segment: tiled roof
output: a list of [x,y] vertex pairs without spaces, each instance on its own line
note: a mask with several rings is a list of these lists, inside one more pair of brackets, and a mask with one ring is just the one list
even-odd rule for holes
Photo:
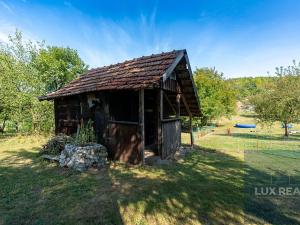
[[174,61],[180,52],[185,50],[173,50],[175,51],[145,56],[137,58],[113,65],[92,69],[83,74],[76,79],[72,81],[64,87],[54,92],[40,98],[41,100],[74,95],[87,92],[107,90],[136,89],[140,89],[159,86],[160,79],[162,76]]

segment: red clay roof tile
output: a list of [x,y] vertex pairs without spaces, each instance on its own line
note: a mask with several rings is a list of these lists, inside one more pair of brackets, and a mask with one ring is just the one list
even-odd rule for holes
[[183,50],[173,50],[175,51],[145,56],[125,61],[122,63],[118,63],[113,65],[92,69],[83,74],[76,79],[72,81],[64,87],[54,92],[40,98],[41,99],[51,99],[59,97],[68,96],[93,91],[127,89],[139,89],[158,86],[162,76],[174,61],[178,55]]

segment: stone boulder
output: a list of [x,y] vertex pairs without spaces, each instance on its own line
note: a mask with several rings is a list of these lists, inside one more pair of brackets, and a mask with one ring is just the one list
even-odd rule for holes
[[88,169],[89,167],[96,166],[97,168],[101,168],[105,166],[107,162],[107,150],[103,145],[99,144],[91,144],[84,146],[78,146],[71,144],[66,144],[64,149],[61,153],[59,157],[59,163],[61,167],[68,167],[74,169],[78,171],[84,171]]

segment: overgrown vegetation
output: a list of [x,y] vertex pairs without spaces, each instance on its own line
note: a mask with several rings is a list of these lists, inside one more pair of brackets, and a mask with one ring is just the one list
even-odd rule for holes
[[203,68],[197,69],[194,73],[194,78],[197,89],[198,94],[201,101],[201,110],[203,115],[201,119],[202,125],[206,125],[209,121],[220,118],[224,116],[230,117],[235,112],[236,106],[236,93],[232,87],[227,83],[223,77],[223,74],[219,72],[213,68]]
[[59,134],[59,135],[51,137],[47,142],[48,143],[44,144],[40,151],[40,154],[54,155],[58,155],[60,154],[62,150],[64,150],[66,144],[69,144],[74,142],[74,139],[71,137],[63,134]]
[[269,84],[267,88],[262,91],[258,94],[250,98],[250,103],[254,106],[254,110],[257,115],[258,121],[265,123],[273,123],[279,121],[284,124],[285,132],[285,136],[288,136],[288,123],[294,123],[299,122],[300,118],[300,63],[296,64],[294,61],[294,65],[286,68],[281,67],[277,69],[277,77],[273,82]]
[[79,130],[75,137],[74,142],[76,145],[83,146],[96,141],[96,137],[93,126],[93,123],[90,119],[85,126],[84,124],[81,125]]
[[259,93],[265,89],[268,84],[273,83],[276,79],[276,78],[269,76],[271,77],[249,77],[233,78],[226,80],[226,81],[230,87],[234,89],[236,92],[237,98],[240,102],[250,97]]
[[14,35],[9,37],[9,44],[0,43],[0,131],[5,131],[5,127],[8,121],[15,124],[15,131],[24,133],[41,132],[51,132],[53,128],[53,103],[47,101],[39,102],[38,97],[44,95],[49,92],[61,87],[88,68],[80,58],[76,50],[61,47],[47,46],[42,42],[37,42],[25,41],[22,37],[22,33],[18,31]]

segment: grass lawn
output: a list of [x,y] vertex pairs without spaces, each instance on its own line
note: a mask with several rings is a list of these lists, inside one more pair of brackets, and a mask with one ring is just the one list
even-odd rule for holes
[[[79,173],[45,162],[38,157],[38,149],[46,141],[45,137],[35,136],[21,137],[0,137],[0,224],[243,224],[247,222],[254,224],[300,224],[300,204],[299,198],[281,198],[266,198],[262,200],[254,198],[245,191],[247,184],[260,184],[268,181],[270,175],[277,177],[280,172],[287,172],[296,178],[299,173],[299,157],[300,136],[294,136],[286,140],[282,138],[282,129],[278,126],[267,131],[260,127],[256,133],[232,128],[232,135],[227,135],[225,130],[235,122],[253,122],[253,118],[248,115],[235,117],[230,121],[225,121],[223,126],[216,128],[215,132],[197,140],[195,150],[182,160],[175,164],[156,167],[129,167],[120,163],[112,164],[108,168],[98,172],[89,171],[84,173]],[[183,142],[188,141],[188,136],[183,133]],[[250,151],[262,153],[252,156]]]

